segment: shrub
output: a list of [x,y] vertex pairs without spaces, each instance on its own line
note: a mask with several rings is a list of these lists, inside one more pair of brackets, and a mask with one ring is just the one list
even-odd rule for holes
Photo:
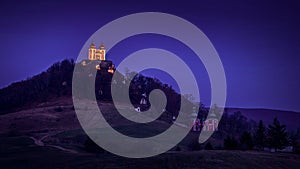
[[204,149],[207,150],[213,150],[213,147],[211,143],[209,142],[205,145]]

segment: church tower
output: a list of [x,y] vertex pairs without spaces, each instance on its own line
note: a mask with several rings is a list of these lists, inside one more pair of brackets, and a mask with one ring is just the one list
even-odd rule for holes
[[92,43],[89,49],[88,58],[90,60],[96,60],[96,47],[93,42]]
[[106,51],[104,46],[102,43],[100,46],[100,53],[102,53],[101,58],[100,56],[100,60],[106,60],[106,56],[104,55],[106,55]]
[[99,48],[99,49],[96,50],[96,56],[97,60],[102,60],[100,61],[106,60],[105,56],[106,52],[105,48],[103,44],[101,44]]

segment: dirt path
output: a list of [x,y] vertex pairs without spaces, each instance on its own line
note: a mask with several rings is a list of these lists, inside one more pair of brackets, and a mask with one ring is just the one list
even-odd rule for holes
[[[48,134],[44,136],[39,139],[37,139],[33,137],[28,137],[32,139],[37,146],[46,146],[55,148],[66,152],[71,153],[78,154],[78,152],[74,150],[65,148],[61,146],[48,144],[45,144],[42,140],[46,138],[47,137],[54,135],[52,132],[52,134]],[[57,134],[56,132],[55,134]]]
[[43,142],[40,140],[33,137],[30,137],[34,142],[36,145],[41,146],[45,146]]

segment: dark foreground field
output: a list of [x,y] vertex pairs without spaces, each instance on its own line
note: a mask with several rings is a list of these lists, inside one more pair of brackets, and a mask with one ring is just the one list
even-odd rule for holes
[[[86,148],[87,135],[82,131],[75,114],[71,99],[62,99],[51,102],[44,103],[34,108],[20,111],[8,114],[0,115],[0,168],[7,169],[99,169],[111,168],[116,169],[159,169],[157,168],[169,169],[222,168],[247,168],[251,169],[255,168],[272,169],[280,168],[295,169],[299,168],[300,164],[300,155],[288,153],[273,153],[250,151],[240,151],[208,150],[192,151],[188,149],[191,141],[198,138],[197,133],[191,133],[188,138],[183,141],[179,144],[180,151],[171,151],[154,157],[142,159],[130,159],[117,156],[101,150],[97,153],[89,153]],[[134,133],[140,135],[157,133],[161,132],[161,128],[165,128],[170,124],[163,121],[158,121],[150,128],[136,130],[135,126],[128,123],[120,123],[120,119],[113,114],[111,103],[104,103],[100,103],[108,121],[117,129],[128,134]],[[217,141],[213,143],[217,146]],[[91,147],[92,150],[97,147]]]
[[178,169],[213,168],[211,169],[222,168],[247,168],[251,169],[256,168],[272,169],[277,168],[285,168],[289,169],[294,168],[299,168],[300,164],[300,156],[294,154],[272,153],[249,151],[242,151],[204,150],[192,152],[170,152],[154,157],[142,159],[130,159],[116,156],[106,152],[96,154],[80,152],[72,152],[64,151],[54,147],[40,146],[34,144],[33,140],[27,137],[7,137],[5,138],[1,138],[0,163],[1,168],[10,169],[14,168],[31,169],[87,169],[91,168],[96,169],[110,168],[119,169],[128,169],[132,168],[143,169],[153,168]]

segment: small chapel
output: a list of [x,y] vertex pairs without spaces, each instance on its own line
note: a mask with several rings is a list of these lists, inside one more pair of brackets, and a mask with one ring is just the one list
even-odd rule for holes
[[88,59],[92,61],[93,60],[98,60],[102,61],[106,60],[105,55],[106,55],[106,51],[104,45],[105,44],[101,44],[99,48],[100,49],[97,49],[95,44],[92,41],[92,43],[88,50]]
[[115,71],[115,66],[112,61],[106,59],[106,51],[105,47],[103,43],[100,45],[98,49],[97,48],[93,41],[88,50],[88,59],[83,61],[82,60],[82,65],[85,66],[88,64],[95,63],[96,63],[96,66],[95,66],[97,70],[105,70],[108,72],[113,74]]

